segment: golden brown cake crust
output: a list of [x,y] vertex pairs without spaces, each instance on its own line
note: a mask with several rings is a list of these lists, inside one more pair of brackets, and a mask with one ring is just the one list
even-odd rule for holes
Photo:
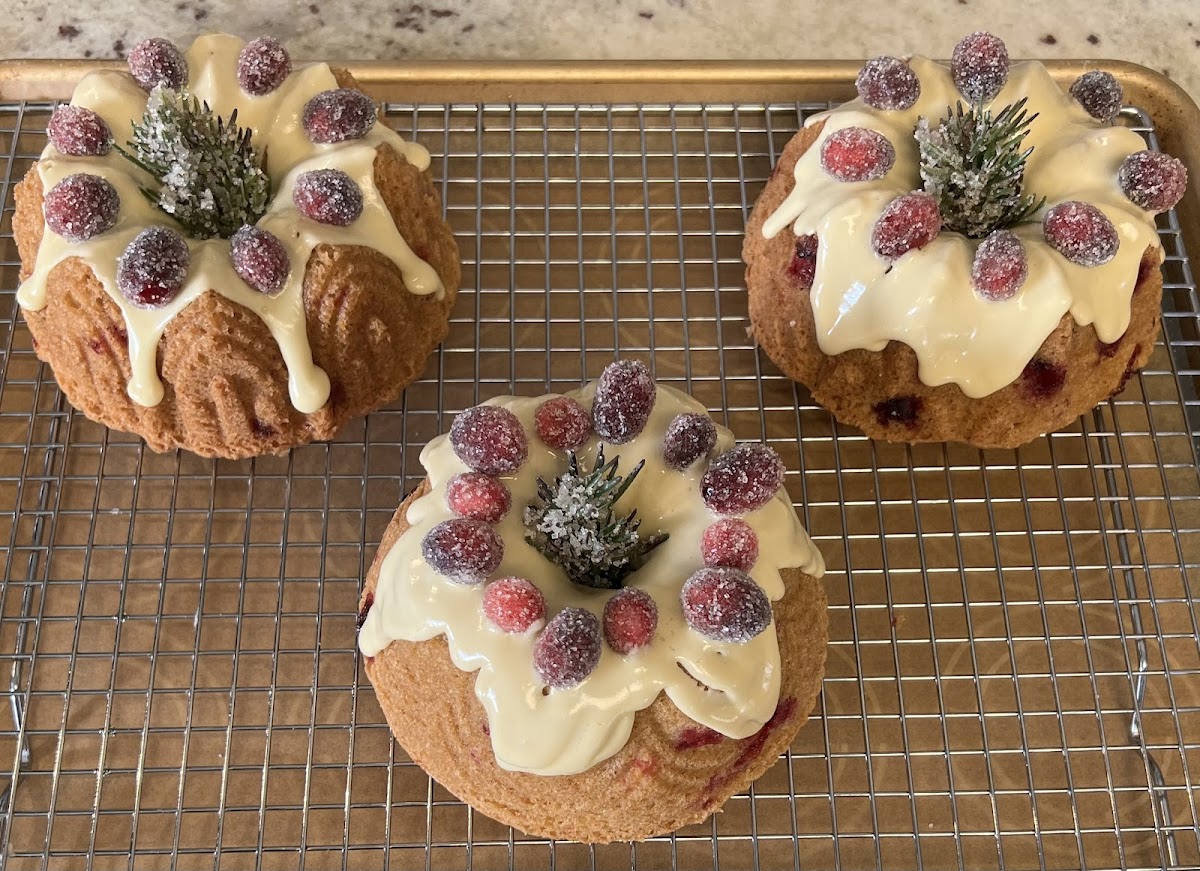
[[[158,369],[166,389],[163,400],[155,407],[138,406],[125,392],[131,372],[124,318],[89,267],[77,257],[59,263],[48,275],[46,307],[39,311],[24,311],[38,357],[49,364],[69,402],[90,418],[115,429],[137,433],[156,452],[182,448],[203,456],[236,458],[285,452],[295,446],[332,437],[345,422],[393,400],[423,371],[427,357],[445,337],[460,278],[458,250],[429,173],[418,170],[387,145],[379,145],[374,164],[375,182],[400,232],[415,253],[435,268],[447,291],[442,299],[407,292],[398,268],[384,255],[366,247],[319,245],[309,258],[302,291],[313,360],[328,373],[332,386],[328,403],[313,414],[299,413],[290,402],[284,358],[266,326],[253,312],[211,290],[202,295],[170,321],[158,346]],[[34,165],[15,189],[14,235],[21,255],[23,280],[32,272],[43,232],[41,180]],[[334,71],[343,86],[355,84],[346,72]]]
[[[444,637],[422,642],[393,642],[376,657],[365,659],[365,668],[393,734],[410,757],[451,792],[490,817],[534,835],[593,843],[644,839],[702,821],[766,771],[787,748],[815,705],[824,670],[827,638],[826,598],[821,583],[795,569],[783,570],[787,592],[773,607],[782,658],[780,702],[773,719],[755,736],[739,740],[727,739],[693,722],[661,694],[650,707],[636,714],[630,740],[615,756],[580,774],[552,777],[505,771],[494,760],[485,713],[474,693],[476,674],[462,671],[452,663]],[[366,580],[359,611],[364,616],[372,600],[383,558],[407,528],[406,514],[409,504],[429,491],[426,480],[402,502],[389,525]]]
[[1156,248],[1144,252],[1131,302],[1131,322],[1125,334],[1114,344],[1102,344],[1092,326],[1081,326],[1067,313],[1016,382],[978,400],[966,396],[955,384],[927,387],[917,376],[917,356],[907,345],[892,340],[883,351],[851,350],[830,358],[818,346],[808,290],[797,286],[787,273],[796,239],[788,229],[767,240],[762,235],[763,224],[794,188],[794,164],[819,136],[823,125],[819,122],[798,132],[785,148],[748,221],[743,251],[754,340],[786,375],[808,387],[814,399],[840,421],[861,428],[870,438],[899,442],[959,441],[985,448],[1013,448],[1066,425],[1123,388],[1127,378],[1147,363],[1157,336],[1161,308],[1162,280]]

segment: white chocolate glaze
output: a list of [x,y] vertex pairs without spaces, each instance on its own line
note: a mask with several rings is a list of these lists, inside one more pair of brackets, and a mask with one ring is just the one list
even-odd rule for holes
[[[921,188],[919,149],[913,133],[919,117],[937,123],[962,99],[946,66],[919,56],[909,61],[921,84],[920,98],[908,110],[875,110],[858,99],[809,119],[807,123],[826,122],[821,134],[795,165],[795,188],[764,224],[763,235],[770,239],[790,224],[796,236],[816,234],[819,240],[815,278],[810,295],[819,347],[829,356],[853,349],[882,350],[890,339],[905,343],[917,353],[920,380],[931,387],[952,382],[973,399],[991,394],[1015,380],[1067,311],[1081,325],[1093,325],[1101,341],[1114,343],[1127,329],[1140,260],[1147,247],[1159,247],[1153,216],[1125,198],[1116,180],[1124,157],[1147,147],[1138,133],[1098,122],[1056,85],[1040,62],[1014,64],[1006,85],[990,106],[996,111],[1024,97],[1033,119],[1025,145],[1035,147],[1025,169],[1025,191],[1047,199],[1044,208],[1014,230],[1026,247],[1030,274],[1018,294],[1007,301],[991,301],[973,291],[970,275],[977,241],[945,230],[931,244],[889,263],[873,253],[871,232],[884,207],[897,196]],[[1065,200],[1080,200],[1098,207],[1116,226],[1120,243],[1115,257],[1104,265],[1087,268],[1068,261],[1047,245],[1040,222],[1045,210]],[[884,133],[895,148],[896,163],[884,177],[874,182],[840,183],[820,169],[820,146],[835,130],[857,125]]]
[[[104,157],[68,157],[48,144],[37,167],[45,191],[68,175],[82,171],[101,176],[113,184],[122,200],[119,220],[111,230],[83,243],[70,242],[45,228],[33,273],[20,287],[17,299],[24,309],[36,311],[45,307],[47,277],[58,263],[70,257],[83,258],[119,308],[126,323],[132,374],[127,393],[138,405],[155,406],[163,399],[164,389],[157,370],[157,346],[169,321],[209,289],[255,312],[271,332],[287,366],[291,402],[301,413],[317,412],[329,399],[330,379],[312,360],[302,296],[303,282],[310,253],[320,244],[367,246],[385,255],[399,268],[408,291],[418,294],[443,294],[442,282],[432,267],[416,256],[398,231],[375,185],[373,166],[377,147],[386,143],[418,169],[428,168],[430,156],[422,146],[407,142],[378,121],[364,138],[332,145],[313,144],[300,123],[304,104],[318,92],[339,87],[327,64],[299,66],[276,91],[258,98],[244,93],[236,80],[236,64],[244,41],[221,33],[199,37],[187,52],[190,91],[225,119],[236,109],[238,126],[248,128],[272,181],[272,201],[257,225],[273,233],[286,248],[292,269],[284,289],[270,297],[249,287],[232,268],[229,239],[187,239],[191,262],[184,288],[168,305],[153,309],[138,308],[123,296],[116,285],[117,260],[131,240],[147,226],[160,225],[179,230],[177,222],[145,200],[138,187],[154,183],[150,176],[113,150]],[[290,196],[299,172],[336,167],[351,176],[363,192],[363,214],[349,227],[326,226],[299,215]],[[89,74],[77,85],[71,103],[94,110],[106,120],[118,145],[130,142],[133,123],[141,119],[149,96],[125,73],[107,71]]]
[[[682,583],[703,564],[699,545],[703,530],[717,519],[699,497],[699,484],[707,463],[702,459],[680,473],[662,461],[662,437],[669,422],[680,412],[705,412],[700,403],[671,388],[659,385],[652,415],[643,433],[625,445],[605,445],[605,456],[620,456],[618,471],[625,474],[642,458],[646,466],[619,504],[623,510],[637,509],[644,535],[664,531],[671,535],[624,584],[645,590],[655,600],[660,620],[653,643],[623,658],[605,645],[598,667],[580,685],[546,693],[531,664],[536,634],[508,635],[490,625],[481,610],[484,585],[461,586],[438,575],[421,556],[421,542],[434,525],[453,516],[446,504],[446,481],[466,469],[444,434],[430,442],[421,454],[431,490],[407,509],[408,528],[383,560],[373,603],[360,633],[361,652],[373,656],[395,640],[420,641],[445,635],[454,665],[465,671],[479,670],[474,690],[487,715],[493,748],[499,765],[508,770],[556,776],[584,771],[618,752],[628,740],[636,712],[649,706],[662,690],[686,716],[725,735],[739,739],[756,733],[773,715],[779,699],[780,661],[774,622],[745,645],[706,640],[685,623],[679,598]],[[502,397],[489,402],[512,410],[530,434],[530,457],[516,475],[502,477],[512,493],[512,508],[497,527],[505,543],[504,559],[492,578],[515,574],[533,581],[546,596],[548,617],[568,606],[587,608],[599,617],[612,591],[587,589],[569,582],[564,572],[524,540],[523,507],[534,500],[538,476],[550,480],[567,466],[565,454],[551,450],[534,435],[533,412],[546,398]],[[785,594],[780,568],[795,567],[816,578],[824,574],[824,562],[801,525],[784,489],[765,506],[743,517],[757,532],[761,553],[750,574],[773,601]],[[718,426],[717,453],[728,449],[735,443],[729,430]],[[599,442],[594,435],[579,455],[590,466]],[[590,407],[595,384],[569,394]]]

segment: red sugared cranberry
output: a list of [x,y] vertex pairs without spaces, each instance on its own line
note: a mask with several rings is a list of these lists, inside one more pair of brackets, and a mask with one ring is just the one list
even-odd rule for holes
[[467,409],[456,417],[451,427],[449,438],[455,454],[472,470],[490,475],[497,475],[515,472],[525,462],[528,452],[528,440],[520,422],[511,411],[496,405],[481,405]]
[[1007,230],[997,230],[990,234],[980,245],[976,252],[972,269],[972,281],[976,292],[988,299],[999,301],[1009,299],[1016,295],[1028,275],[1028,260],[1023,244],[1015,234]]
[[503,482],[496,478],[477,472],[469,472],[456,475],[447,482],[446,496],[447,504],[456,515],[490,523],[498,523],[507,513],[511,505],[511,494]]
[[797,237],[793,255],[788,267],[788,274],[801,288],[811,288],[814,282],[818,248],[818,238],[814,234]]
[[558,450],[574,450],[583,445],[591,435],[591,418],[589,413],[578,401],[566,396],[558,396],[543,402],[535,411],[535,427],[538,435],[545,444]]
[[484,589],[482,606],[485,616],[502,631],[521,635],[545,620],[546,606],[543,594],[533,583],[521,577],[503,577],[491,583]]
[[240,52],[237,64],[237,78],[242,90],[253,96],[262,96],[272,92],[281,86],[293,69],[288,53],[277,40],[269,36],[253,39]]
[[923,402],[919,397],[911,396],[895,396],[874,405],[873,409],[880,426],[886,426],[896,423],[904,425],[912,429],[916,427],[919,422],[919,416],[923,407]]
[[1119,241],[1116,229],[1110,220],[1096,207],[1086,203],[1075,201],[1067,201],[1054,206],[1044,215],[1043,228],[1047,243],[1067,259],[1080,265],[1090,267],[1102,265],[1114,257],[1118,249]]
[[842,182],[856,182],[877,180],[885,176],[894,164],[895,154],[893,146],[883,134],[864,127],[846,127],[833,132],[822,144],[820,152],[821,167],[829,175]]
[[1123,193],[1135,204],[1148,211],[1163,212],[1172,208],[1181,200],[1187,186],[1188,176],[1187,169],[1181,161],[1161,152],[1145,150],[1130,155],[1123,162],[1117,175]]
[[377,110],[370,98],[360,91],[347,88],[339,88],[319,93],[309,100],[303,109],[302,124],[309,138],[315,143],[330,144],[364,137],[376,123]]
[[757,536],[753,529],[745,521],[735,518],[723,518],[707,528],[702,535],[701,546],[702,557],[706,566],[713,567],[728,567],[749,571],[757,561],[759,549]]
[[706,637],[725,642],[744,643],[761,633],[769,624],[772,616],[771,605],[764,591],[745,572],[732,568],[703,568],[694,573],[684,584],[681,591],[681,601],[685,618],[690,627]]
[[957,44],[952,55],[951,70],[955,84],[964,97],[973,103],[988,103],[997,96],[1007,81],[1009,70],[1009,59],[1007,50],[1002,40],[986,32],[976,32],[966,37]]
[[139,86],[148,91],[157,86],[178,90],[188,81],[188,67],[184,55],[174,44],[164,38],[150,38],[138,43],[128,54],[128,64],[130,73]]
[[872,234],[872,247],[879,256],[889,259],[895,259],[912,250],[923,248],[934,240],[940,231],[942,224],[939,205],[936,199],[927,193],[917,191],[897,197],[889,203],[874,226]]
[[645,427],[656,400],[655,385],[645,364],[635,360],[620,360],[609,365],[601,375],[594,398],[592,413],[593,428],[601,438],[613,444],[623,444],[635,438]]
[[232,265],[239,276],[252,288],[268,295],[278,293],[285,285],[290,272],[290,262],[286,249],[276,236],[255,226],[245,225],[235,232],[230,241],[230,250]]
[[683,470],[702,457],[706,456],[715,446],[717,438],[716,426],[707,415],[698,413],[682,413],[672,420],[664,433],[663,446],[664,461],[669,468]]
[[1040,358],[1034,358],[1024,369],[1021,376],[1023,385],[1030,394],[1038,398],[1049,398],[1060,392],[1064,386],[1066,375],[1065,367]]
[[364,203],[361,189],[349,175],[339,169],[319,169],[302,172],[297,179],[293,191],[293,202],[301,214],[320,223],[336,226],[349,226],[362,214]]
[[880,56],[867,61],[856,80],[856,85],[859,96],[867,105],[877,109],[893,111],[907,109],[915,103],[920,94],[920,82],[905,60],[888,56]]
[[55,149],[65,155],[81,157],[106,155],[110,150],[112,142],[111,130],[101,116],[89,109],[62,103],[53,110],[47,129],[48,136]]
[[713,460],[702,478],[700,486],[702,498],[709,508],[719,514],[740,514],[750,512],[767,504],[782,486],[785,469],[784,464],[774,450],[764,444],[744,444],[736,446]]
[[422,553],[426,561],[439,573],[454,582],[467,585],[480,583],[498,567],[503,557],[504,547],[503,541],[489,524],[466,518],[456,518],[439,523],[427,533],[422,543]]
[[1123,93],[1121,85],[1111,73],[1096,70],[1087,72],[1078,78],[1071,86],[1070,93],[1092,117],[1110,124],[1120,110],[1123,103]]
[[103,177],[86,173],[76,173],[66,177],[53,186],[44,198],[43,209],[46,224],[53,232],[72,242],[82,242],[107,231],[116,223],[120,208],[120,198],[115,188]]
[[643,591],[635,588],[624,588],[608,600],[603,611],[603,628],[604,636],[610,647],[619,654],[626,655],[649,644],[652,640],[657,627],[658,619],[657,607],[652,597]]
[[161,227],[148,227],[135,237],[118,260],[117,285],[124,296],[139,307],[152,308],[167,304],[180,292],[186,279],[190,262],[189,250],[185,239],[174,231]]
[[555,616],[546,626],[534,645],[533,662],[536,673],[551,688],[565,688],[574,686],[586,678],[598,665],[602,650],[600,622],[591,612],[584,609],[568,607]]

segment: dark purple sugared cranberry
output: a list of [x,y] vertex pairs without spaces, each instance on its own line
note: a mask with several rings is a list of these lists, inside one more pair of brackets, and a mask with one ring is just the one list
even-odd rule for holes
[[293,202],[302,215],[320,223],[335,226],[348,226],[358,219],[363,210],[364,203],[361,189],[349,175],[339,169],[320,169],[302,172],[297,179],[293,191]]
[[766,505],[775,495],[783,484],[785,468],[782,461],[773,449],[763,444],[742,444],[734,447],[711,462],[700,483],[701,496],[708,507],[715,513],[733,515],[747,513]]
[[150,38],[136,44],[128,54],[128,65],[130,73],[139,86],[148,91],[157,86],[178,90],[186,84],[188,76],[188,66],[183,53],[171,42],[162,38]]
[[535,642],[533,654],[533,665],[540,679],[553,688],[567,688],[582,682],[598,665],[602,650],[600,621],[589,610],[568,607],[555,616],[546,626]]
[[923,402],[920,398],[912,396],[896,396],[888,399],[874,405],[873,410],[880,425],[885,427],[891,424],[901,424],[914,429],[919,421],[919,416],[923,407]]
[[991,233],[980,245],[976,251],[972,269],[972,283],[977,293],[990,300],[1000,301],[1009,299],[1016,295],[1028,276],[1028,260],[1022,241],[1009,230],[998,230]]
[[1164,212],[1174,207],[1181,200],[1187,186],[1188,176],[1187,170],[1182,162],[1162,152],[1144,150],[1130,155],[1123,161],[1118,174],[1119,183],[1125,196],[1141,208],[1154,212]]
[[1081,75],[1070,87],[1070,93],[1093,118],[1111,124],[1123,105],[1123,93],[1121,85],[1112,74],[1104,71],[1094,70]]
[[927,193],[916,191],[898,197],[890,202],[877,221],[872,232],[872,247],[878,255],[887,259],[896,259],[909,251],[925,247],[937,237],[942,225],[940,210],[937,200]]
[[496,405],[481,405],[467,409],[456,417],[451,427],[449,439],[456,455],[472,470],[490,475],[514,473],[526,460],[528,453],[528,440],[521,423],[511,411]]
[[643,591],[635,588],[624,588],[618,592],[606,603],[603,613],[603,631],[605,639],[611,648],[619,654],[626,655],[651,643],[658,624],[657,607],[652,597]]
[[339,88],[318,93],[308,101],[303,110],[302,121],[306,133],[312,142],[322,144],[331,144],[364,137],[376,123],[377,110],[370,98],[360,91],[347,88]]
[[708,455],[715,445],[717,438],[716,426],[707,415],[698,413],[682,413],[672,420],[664,433],[663,446],[663,457],[667,466],[676,470],[682,470],[693,464],[697,460]]
[[167,304],[180,292],[186,279],[190,263],[190,255],[186,240],[176,232],[162,227],[149,227],[139,233],[127,247],[118,260],[117,277],[118,288],[126,298],[139,307],[152,308]]
[[891,142],[880,132],[862,127],[845,127],[834,132],[822,142],[820,153],[820,164],[825,173],[842,182],[857,182],[877,180],[885,176],[895,163],[895,152]]
[[955,48],[952,56],[951,69],[954,81],[961,94],[972,103],[985,103],[995,99],[1007,81],[1009,70],[1009,57],[1003,41],[989,33],[980,31],[969,35],[960,41]]
[[522,635],[545,619],[546,611],[545,599],[538,587],[526,579],[518,577],[505,577],[488,584],[483,593],[482,608],[486,617],[503,632]]
[[1111,260],[1116,254],[1119,244],[1119,239],[1116,229],[1110,220],[1096,207],[1079,201],[1068,201],[1059,204],[1048,210],[1043,219],[1043,229],[1047,243],[1071,262],[1087,267],[1099,266]]
[[745,643],[762,632],[770,623],[772,616],[770,601],[763,590],[746,574],[738,569],[705,567],[697,571],[684,584],[680,593],[685,620],[691,628],[708,638],[731,643]]
[[290,262],[287,252],[282,243],[276,236],[255,226],[245,225],[236,231],[230,240],[230,256],[235,272],[251,287],[265,294],[272,295],[282,290],[286,283],[290,272]]
[[599,380],[593,402],[592,415],[593,428],[602,439],[613,444],[625,444],[641,433],[648,420],[656,399],[655,385],[645,364],[635,360],[619,360],[606,367]]
[[279,41],[269,36],[255,38],[245,46],[239,54],[236,73],[239,84],[244,92],[252,96],[262,96],[272,92],[281,86],[291,72],[292,66],[288,53]]
[[1023,386],[1033,396],[1039,398],[1049,398],[1054,396],[1062,390],[1065,382],[1066,372],[1064,367],[1041,358],[1034,358],[1024,369],[1021,376]]
[[889,56],[879,56],[867,61],[856,79],[856,87],[860,98],[870,107],[890,111],[907,109],[915,103],[920,94],[920,81],[905,60]]
[[503,541],[491,526],[485,522],[466,518],[456,518],[439,523],[428,532],[422,542],[422,554],[426,561],[439,573],[455,583],[470,585],[481,583],[499,566],[504,554]]
[[498,523],[507,513],[511,506],[511,495],[505,484],[498,479],[478,472],[468,472],[456,475],[447,482],[446,497],[448,506],[456,515],[490,523]]
[[759,550],[757,535],[746,521],[735,518],[722,518],[704,530],[701,541],[701,552],[705,565],[711,567],[729,567],[748,572],[757,561]]
[[814,282],[818,248],[818,237],[814,234],[797,237],[793,254],[788,266],[788,275],[802,288],[811,288]]
[[83,242],[109,230],[116,223],[120,209],[120,197],[111,183],[99,176],[87,173],[75,173],[64,178],[52,187],[45,196],[43,203],[43,212],[47,226],[55,233],[72,242]]
[[89,109],[62,103],[54,108],[47,129],[47,135],[55,149],[65,155],[79,157],[103,156],[111,150],[112,138],[111,130],[101,116]]
[[538,435],[545,444],[558,450],[574,450],[583,445],[591,435],[591,415],[578,401],[566,396],[558,396],[543,402],[535,411],[535,428]]

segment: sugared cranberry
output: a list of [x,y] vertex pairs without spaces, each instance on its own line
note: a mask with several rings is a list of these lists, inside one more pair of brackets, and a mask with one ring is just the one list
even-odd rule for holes
[[784,464],[774,450],[764,444],[744,444],[736,446],[713,460],[701,480],[700,489],[703,500],[710,509],[719,514],[743,514],[764,506],[773,498],[782,485],[785,471]]
[[626,655],[649,644],[652,640],[657,627],[658,619],[657,607],[652,597],[643,591],[635,588],[624,588],[608,600],[603,611],[603,630],[605,639],[613,650],[619,654]]
[[877,109],[892,111],[907,109],[915,103],[920,94],[920,81],[905,60],[888,56],[879,56],[867,61],[856,80],[856,85],[859,96],[867,105]]
[[364,203],[361,189],[349,175],[339,169],[320,169],[303,172],[298,176],[293,190],[293,202],[301,214],[320,223],[335,226],[348,226],[358,219],[362,212]]
[[980,245],[976,251],[972,269],[972,282],[976,292],[988,299],[999,301],[1009,299],[1016,295],[1028,275],[1028,260],[1022,241],[1009,230],[997,230],[990,234]]
[[573,450],[583,445],[591,435],[591,415],[578,401],[566,396],[558,396],[543,402],[535,411],[535,427],[538,435],[545,444],[558,450]]
[[190,262],[189,250],[185,239],[174,231],[161,227],[148,227],[135,237],[118,260],[117,285],[124,296],[139,307],[152,308],[167,304],[180,292],[186,279]]
[[685,619],[690,627],[706,637],[725,642],[744,643],[761,633],[770,623],[772,615],[770,602],[764,591],[746,574],[738,569],[706,567],[697,571],[684,584],[681,591],[681,601]]
[[490,523],[498,523],[507,513],[511,505],[511,494],[503,482],[496,478],[477,472],[469,472],[456,475],[447,482],[446,496],[447,504],[456,515]]
[[613,444],[623,444],[632,440],[642,431],[648,420],[656,399],[655,385],[645,364],[635,360],[619,360],[607,366],[599,380],[593,403],[592,414],[593,428],[601,438]]
[[716,444],[717,436],[716,426],[707,415],[698,413],[683,413],[672,419],[665,432],[663,442],[663,457],[667,466],[676,470],[683,470],[711,451]]
[[735,518],[723,518],[707,528],[702,535],[701,544],[702,557],[706,566],[713,567],[728,567],[749,571],[757,561],[759,549],[757,536],[753,529],[745,521]]
[[1123,90],[1117,79],[1109,72],[1094,70],[1081,75],[1071,86],[1070,93],[1092,117],[1110,124],[1120,110],[1123,103]]
[[1144,150],[1128,156],[1121,165],[1118,175],[1119,184],[1126,197],[1143,209],[1155,212],[1164,212],[1174,207],[1181,200],[1187,186],[1188,176],[1187,170],[1182,162],[1162,152]]
[[331,144],[364,137],[376,123],[377,110],[370,98],[360,91],[347,88],[339,88],[318,93],[308,101],[303,110],[302,122],[309,139],[316,143]]
[[1003,41],[989,33],[980,31],[969,35],[958,43],[952,55],[951,70],[954,81],[961,94],[973,103],[985,103],[995,99],[1007,81],[1009,70],[1009,57]]
[[846,127],[833,132],[822,144],[820,152],[821,167],[827,174],[842,182],[856,182],[877,180],[886,175],[895,162],[895,151],[889,140],[877,131],[861,127]]
[[872,233],[872,247],[879,256],[889,259],[895,259],[912,250],[923,248],[934,240],[940,231],[942,224],[939,205],[936,199],[927,193],[916,191],[896,198],[889,203],[874,226]]
[[504,545],[502,540],[490,525],[481,521],[464,518],[456,518],[439,523],[428,532],[422,542],[422,553],[426,561],[437,571],[451,581],[467,585],[480,583],[498,567],[503,557]]
[[46,224],[53,232],[72,242],[83,242],[109,230],[116,223],[120,209],[120,197],[112,184],[102,177],[87,173],[77,173],[65,177],[51,188],[44,198],[43,209]]
[[905,395],[893,397],[878,403],[872,407],[879,425],[884,427],[896,423],[904,425],[911,429],[916,427],[919,422],[919,416],[923,407],[923,401],[918,397]]
[[89,109],[62,103],[53,110],[47,129],[47,134],[53,147],[62,154],[77,157],[100,156],[107,154],[111,150],[112,138],[111,130],[101,116]]
[[537,626],[545,619],[546,611],[545,599],[538,587],[526,579],[518,577],[503,577],[487,585],[483,593],[482,609],[486,617],[502,631],[515,634],[522,634]]
[[1021,376],[1023,385],[1027,392],[1037,398],[1049,398],[1054,396],[1062,390],[1065,382],[1066,372],[1064,367],[1042,358],[1034,358],[1024,369]]
[[536,673],[550,687],[562,689],[576,685],[586,678],[598,665],[602,650],[600,623],[594,614],[585,609],[568,607],[555,616],[546,626],[534,645],[533,662]]
[[282,243],[276,236],[255,226],[245,225],[235,232],[230,241],[230,252],[232,264],[238,275],[252,288],[268,295],[278,293],[286,284],[290,271],[290,262],[287,252]]
[[528,440],[521,423],[511,411],[496,405],[481,405],[467,409],[456,417],[451,427],[449,438],[455,454],[472,470],[490,475],[499,475],[515,472],[526,460],[528,453]]
[[1112,222],[1096,207],[1079,201],[1068,201],[1059,204],[1048,210],[1043,219],[1043,229],[1047,243],[1067,259],[1080,265],[1090,267],[1102,265],[1115,257],[1119,244],[1118,234]]
[[814,235],[797,236],[793,255],[788,267],[788,274],[801,288],[811,288],[814,282],[818,248],[818,238]]
[[178,90],[188,81],[188,67],[184,55],[174,44],[164,38],[150,38],[138,43],[128,54],[128,64],[130,73],[139,86],[148,91],[157,86]]
[[263,36],[250,41],[240,52],[237,64],[237,79],[243,91],[252,96],[262,96],[277,90],[291,73],[292,67],[288,53],[277,40],[269,36]]

